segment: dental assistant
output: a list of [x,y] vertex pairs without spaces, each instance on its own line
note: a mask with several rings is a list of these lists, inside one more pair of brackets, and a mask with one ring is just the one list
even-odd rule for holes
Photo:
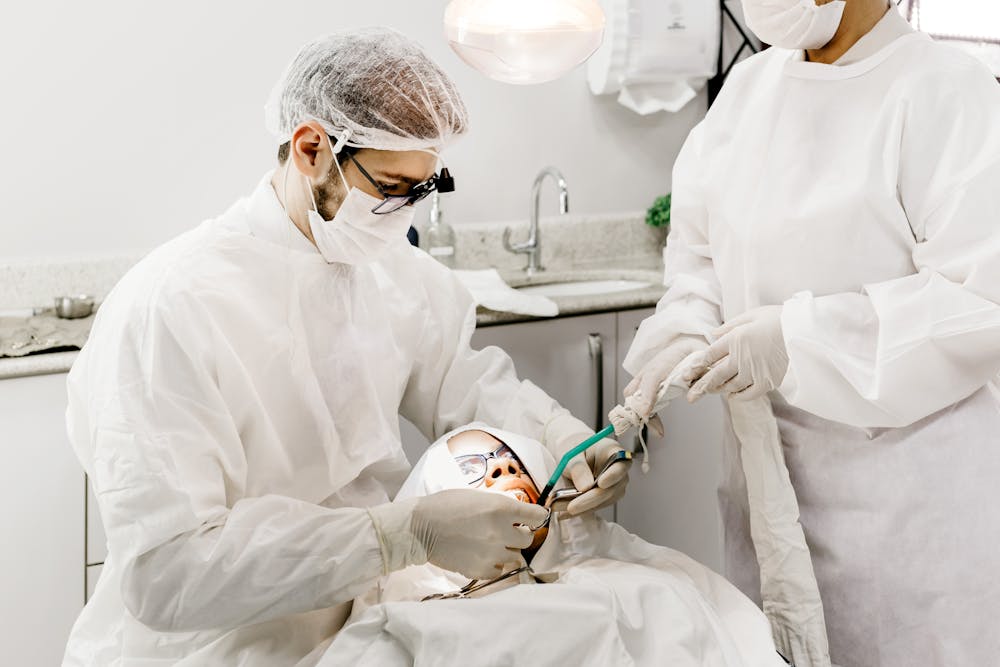
[[[547,516],[545,509],[504,496],[461,489],[390,503],[410,469],[399,440],[398,415],[409,418],[431,441],[462,424],[478,420],[541,440],[557,457],[593,433],[532,383],[518,380],[510,359],[496,347],[474,352],[468,345],[475,326],[475,305],[453,274],[405,240],[416,202],[451,178],[435,171],[440,149],[467,129],[467,111],[453,82],[414,42],[396,32],[375,28],[333,34],[305,45],[287,69],[268,106],[268,128],[277,136],[279,166],[223,214],[155,250],[126,275],[102,305],[91,336],[69,376],[68,433],[93,485],[108,538],[108,556],[96,591],[72,631],[65,658],[67,665],[314,665],[351,611],[350,601],[388,572],[427,562],[472,578],[487,578],[524,562],[520,553]],[[570,510],[578,513],[618,499],[626,486],[626,465],[595,479],[581,456],[570,477],[585,493]],[[603,441],[601,456],[620,449],[614,441]]]
[[[821,591],[832,660],[843,667],[995,665],[1000,649],[996,620],[1000,604],[1000,508],[996,493],[1000,464],[1000,85],[979,61],[912,30],[895,7],[884,0],[742,0],[748,27],[772,47],[737,66],[702,123],[689,136],[674,167],[672,225],[666,256],[667,293],[641,328],[624,366],[636,376],[626,394],[639,390],[649,406],[657,386],[687,358],[691,400],[716,391],[732,402],[770,398]],[[738,449],[730,424],[725,445],[726,470],[721,490],[727,576],[751,596],[760,596]]]

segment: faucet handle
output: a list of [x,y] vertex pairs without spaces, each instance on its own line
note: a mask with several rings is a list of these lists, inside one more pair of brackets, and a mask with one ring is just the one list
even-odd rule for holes
[[503,232],[502,239],[503,246],[508,252],[515,253],[524,253],[529,251],[531,247],[530,243],[511,244],[510,240],[511,232],[511,227],[506,227]]

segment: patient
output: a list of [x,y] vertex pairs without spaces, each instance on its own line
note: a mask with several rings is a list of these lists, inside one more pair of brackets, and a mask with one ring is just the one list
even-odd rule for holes
[[[529,569],[501,583],[489,586],[469,599],[439,599],[421,602],[428,595],[453,593],[469,583],[467,578],[431,565],[413,566],[382,578],[377,586],[356,601],[350,620],[323,651],[319,665],[458,665],[479,664],[670,665],[680,667],[784,667],[775,650],[768,622],[761,611],[726,580],[677,551],[646,542],[596,515],[570,516],[556,512]],[[430,447],[413,470],[396,498],[406,498],[452,488],[473,488],[502,493],[533,503],[556,465],[548,451],[534,440],[474,423],[445,435]],[[498,641],[498,628],[513,641]]]

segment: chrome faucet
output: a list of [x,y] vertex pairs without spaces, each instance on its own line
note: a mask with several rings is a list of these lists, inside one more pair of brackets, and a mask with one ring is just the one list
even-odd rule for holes
[[528,255],[528,263],[526,269],[527,276],[532,276],[536,271],[545,271],[540,262],[541,245],[539,223],[539,203],[542,184],[547,176],[551,176],[559,190],[560,214],[566,215],[569,209],[568,200],[568,188],[565,180],[561,173],[554,167],[550,166],[541,170],[534,180],[531,194],[529,236],[526,242],[511,245],[510,240],[511,228],[505,228],[503,235],[503,245],[506,250],[513,253]]

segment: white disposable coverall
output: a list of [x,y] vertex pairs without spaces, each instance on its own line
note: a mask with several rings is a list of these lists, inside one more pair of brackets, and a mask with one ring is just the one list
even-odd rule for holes
[[469,295],[445,268],[401,239],[376,264],[354,267],[327,263],[291,223],[274,194],[268,174],[247,200],[151,253],[123,278],[100,309],[92,335],[69,375],[68,433],[95,489],[110,549],[97,590],[72,631],[64,663],[71,665],[292,665],[336,632],[350,611],[350,601],[384,573],[378,540],[365,507],[389,501],[410,468],[400,445],[397,412],[410,420],[431,440],[461,424],[480,419],[542,440],[547,423],[575,421],[537,386],[517,380],[511,361],[500,349],[470,350],[476,310]]
[[[804,61],[802,53],[772,48],[739,64],[703,122],[690,135],[674,168],[672,231],[667,244],[666,293],[653,316],[643,324],[625,365],[633,374],[676,334],[708,334],[720,323],[758,305],[784,304],[782,326],[790,364],[784,384],[771,397],[824,604],[833,662],[847,666],[973,665],[994,663],[1000,652],[995,613],[1000,607],[1000,519],[995,490],[1000,474],[1000,167],[1000,86],[977,61],[912,31],[850,64],[828,65]],[[756,563],[749,537],[744,480],[731,428],[726,441],[727,473],[720,493],[726,530],[726,574],[749,595],[758,597]],[[884,34],[902,19],[891,10],[876,28]]]

